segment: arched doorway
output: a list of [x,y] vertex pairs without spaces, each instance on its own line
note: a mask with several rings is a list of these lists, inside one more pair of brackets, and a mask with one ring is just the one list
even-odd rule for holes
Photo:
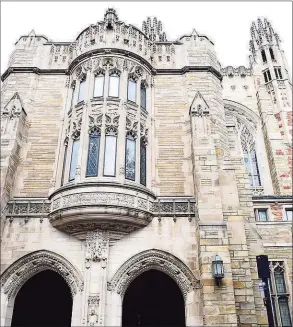
[[138,276],[128,287],[124,296],[122,308],[122,326],[175,326],[180,327],[185,326],[185,308],[184,299],[180,289],[175,281],[166,274],[160,271],[151,269]]
[[15,299],[11,327],[29,327],[58,326],[62,327],[71,326],[72,304],[72,298],[69,287],[61,275],[51,270],[46,270],[36,274],[27,281],[21,288],[17,294]]

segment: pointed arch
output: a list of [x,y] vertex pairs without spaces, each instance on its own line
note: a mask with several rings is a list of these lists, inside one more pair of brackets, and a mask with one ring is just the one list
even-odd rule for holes
[[72,297],[79,291],[83,291],[83,282],[82,277],[78,270],[66,259],[60,255],[47,250],[41,250],[27,254],[10,265],[3,273],[0,278],[1,284],[4,294],[6,294],[9,300],[14,298],[26,281],[38,273],[47,269],[55,271],[61,275],[67,283],[71,291]]
[[108,282],[108,291],[115,291],[123,297],[127,288],[134,279],[144,272],[151,269],[162,271],[171,277],[178,285],[181,290],[184,297],[186,299],[188,293],[196,289],[201,287],[199,279],[195,277],[191,270],[179,259],[170,253],[156,249],[150,249],[137,254],[132,257],[123,264],[114,275],[110,282]]

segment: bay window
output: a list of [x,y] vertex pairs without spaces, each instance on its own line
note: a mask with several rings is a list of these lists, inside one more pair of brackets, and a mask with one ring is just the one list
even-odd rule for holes
[[70,164],[69,181],[73,181],[75,179],[75,175],[77,166],[78,157],[79,143],[79,139],[77,139],[73,141],[72,148],[71,160]]
[[100,139],[100,134],[101,136],[100,130],[96,129],[89,136],[89,140],[88,155],[87,162],[86,177],[93,177],[98,175],[98,165],[99,159]]
[[128,100],[134,102],[135,104],[136,100],[136,91],[137,85],[136,81],[135,81],[131,79],[128,80],[128,85],[127,98]]
[[109,77],[109,90],[108,95],[111,97],[119,97],[119,91],[120,75],[119,77],[118,73],[111,73]]
[[86,79],[84,79],[80,81],[79,89],[78,98],[78,103],[79,103],[85,100],[86,83]]
[[104,76],[103,74],[99,74],[95,76],[94,83],[94,92],[93,97],[102,97],[104,92]]
[[104,173],[103,171],[104,176],[110,176],[114,177],[116,174],[116,158],[117,138],[117,130],[112,127],[111,127],[107,129],[105,138],[105,142],[104,163]]
[[128,133],[126,137],[126,141],[125,158],[125,178],[130,180],[135,181],[136,158],[136,141],[134,136],[130,133]]

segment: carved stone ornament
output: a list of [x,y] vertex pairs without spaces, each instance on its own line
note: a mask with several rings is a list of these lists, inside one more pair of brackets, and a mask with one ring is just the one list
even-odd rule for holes
[[61,275],[67,283],[71,290],[72,298],[79,291],[83,291],[84,284],[81,275],[74,266],[61,256],[50,251],[44,250],[40,250],[26,255],[19,259],[8,267],[1,276],[1,286],[4,292],[8,297],[8,299],[14,298],[19,290],[25,282],[36,274],[47,269],[55,271]]
[[138,121],[135,121],[126,117],[126,129],[127,133],[131,134],[134,138],[137,138],[138,126]]
[[107,231],[97,230],[95,231],[91,231],[87,233],[86,240],[87,247],[85,260],[85,264],[87,269],[90,267],[90,263],[91,261],[96,262],[101,262],[102,269],[103,268],[107,267],[106,266],[108,254],[109,236],[109,232]]
[[87,325],[90,326],[96,326],[98,322],[98,310],[100,298],[98,294],[92,295],[94,294],[88,296],[88,312]]
[[183,294],[184,298],[186,298],[187,294],[193,290],[201,287],[199,279],[197,279],[189,268],[180,260],[171,254],[161,250],[152,249],[150,250],[144,251],[134,256],[125,262],[118,270],[108,284],[107,287],[109,291],[115,291],[123,297],[127,288],[134,279],[142,273],[151,269],[156,269],[169,275],[179,286]]
[[103,114],[99,114],[96,116],[89,116],[89,134],[94,133],[92,132],[96,131],[100,132],[100,130],[102,126],[102,122]]
[[110,115],[108,112],[106,115],[105,113],[106,122],[105,120],[106,130],[106,135],[111,135],[109,134],[118,135],[118,133],[119,119],[120,115]]
[[7,118],[12,120],[15,118],[16,118],[20,117],[21,111],[24,110],[23,107],[21,99],[18,93],[16,92],[6,105],[2,111],[1,109],[1,115],[3,118]]
[[146,145],[148,144],[148,130],[144,124],[140,123],[140,134],[141,140],[145,146]]
[[72,134],[71,136],[73,140],[75,140],[79,138],[80,134],[81,126],[82,122],[82,118],[80,117],[81,118],[77,118],[74,122],[73,120],[72,127],[73,125],[72,130]]
[[209,107],[199,91],[198,91],[195,96],[190,108],[190,112],[192,116],[196,116],[201,117],[209,115]]

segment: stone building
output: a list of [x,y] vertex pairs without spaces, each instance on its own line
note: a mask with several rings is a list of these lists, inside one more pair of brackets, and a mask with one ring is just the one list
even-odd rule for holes
[[[228,326],[254,327],[267,325],[267,313],[259,287],[256,256],[262,254],[268,255],[271,273],[270,286],[275,326],[291,326],[292,239],[291,234],[292,210],[292,86],[280,39],[269,21],[258,19],[251,27],[249,66],[221,67],[210,39],[195,30],[175,41],[168,41],[161,22],[155,18],[144,21],[141,29],[120,21],[114,9],[107,9],[103,20],[83,30],[73,42],[55,42],[33,31],[17,41],[6,71],[2,76],[1,131],[1,326],[43,326],[44,321],[55,326]],[[215,280],[213,261],[217,255],[224,263],[224,278]]]

